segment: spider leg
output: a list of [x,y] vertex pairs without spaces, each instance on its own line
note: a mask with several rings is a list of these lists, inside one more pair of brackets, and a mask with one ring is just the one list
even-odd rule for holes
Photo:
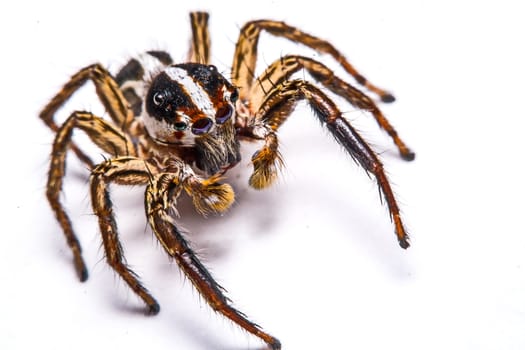
[[[137,185],[150,184],[148,188],[152,186],[159,171],[155,165],[148,166],[144,160],[134,157],[119,157],[105,161],[92,170],[90,181],[92,204],[94,212],[98,218],[101,233],[107,262],[123,279],[129,286],[147,305],[150,313],[155,314],[159,312],[160,306],[148,291],[140,282],[135,274],[126,264],[122,248],[118,236],[118,231],[113,212],[113,208],[109,192],[109,184],[114,183],[124,185]],[[233,191],[230,186],[213,183],[213,178],[206,180],[199,179],[186,167],[174,161],[165,169],[170,173],[162,173],[164,182],[166,177],[171,181],[181,178],[184,182],[183,186],[170,188],[170,191],[164,191],[162,199],[163,203],[174,203],[180,192],[183,189],[195,196],[194,203],[198,204],[203,212],[214,210],[216,211],[225,210],[233,201]],[[146,213],[151,211],[149,189],[146,193],[145,203]],[[206,195],[210,198],[203,199]]]
[[[95,86],[96,92],[103,105],[115,124],[119,126],[122,130],[126,131],[130,125],[134,117],[127,101],[118,87],[117,83],[106,69],[99,64],[93,64],[82,69],[74,75],[69,80],[44,108],[40,113],[40,117],[53,131],[57,131],[59,127],[54,120],[54,116],[56,112],[87,80],[91,80]],[[90,158],[83,153],[74,143],[70,143],[70,147],[80,159],[91,167],[94,165]]]
[[180,177],[171,173],[163,173],[151,180],[146,191],[146,212],[150,224],[155,234],[168,254],[173,258],[184,273],[207,302],[212,308],[235,323],[248,332],[258,337],[268,344],[274,350],[281,348],[279,340],[264,331],[256,324],[251,321],[242,313],[233,307],[230,300],[224,295],[224,289],[216,282],[207,269],[202,263],[191,248],[185,237],[177,227],[173,218],[169,213],[172,206],[171,198],[175,197],[171,194],[180,191]]
[[257,119],[261,124],[254,126],[254,134],[265,139],[265,146],[252,157],[254,169],[250,182],[256,189],[268,186],[276,176],[277,162],[279,158],[277,147],[277,138],[275,133],[291,113],[299,100],[307,100],[316,115],[336,139],[357,162],[368,172],[374,175],[377,181],[379,188],[387,203],[390,215],[394,223],[396,234],[401,248],[407,248],[409,245],[407,233],[402,222],[398,205],[382,164],[378,157],[370,147],[351,125],[341,114],[334,102],[330,99],[319,89],[306,81],[298,80],[290,80],[275,87],[268,95],[262,104],[257,114]]
[[208,27],[209,14],[205,12],[190,12],[190,19],[192,32],[191,43],[191,48],[188,55],[188,62],[207,64],[210,62],[210,37]]
[[380,97],[383,102],[392,102],[396,99],[390,93],[374,85],[355,69],[343,55],[343,54],[327,41],[321,39],[306,33],[295,27],[288,25],[283,22],[268,20],[257,20],[246,23],[241,29],[237,43],[232,68],[232,80],[233,84],[241,88],[240,95],[241,101],[249,101],[249,92],[254,82],[254,77],[257,55],[257,47],[260,34],[263,30],[275,36],[285,38],[291,41],[299,43],[309,47],[321,53],[329,54],[351,75],[355,78],[357,82],[376,94]]
[[131,141],[121,132],[108,122],[87,112],[73,112],[57,131],[53,146],[46,194],[51,207],[66,237],[67,242],[73,252],[75,268],[81,281],[85,281],[88,276],[88,272],[82,257],[80,244],[73,230],[71,222],[59,198],[65,173],[66,154],[69,146],[71,146],[73,132],[76,127],[83,130],[93,141],[99,147],[109,153],[125,155],[126,154],[134,155],[135,151]]
[[323,64],[319,62],[306,57],[298,56],[285,56],[271,64],[257,79],[257,84],[254,85],[250,94],[251,98],[251,104],[256,107],[260,105],[268,92],[275,86],[280,84],[286,80],[294,73],[304,68],[310,73],[312,77],[336,94],[341,96],[346,99],[349,103],[358,108],[369,112],[374,116],[380,127],[388,133],[398,148],[402,158],[406,160],[414,160],[415,154],[405,144],[398,135],[397,132],[371,98],[361,91],[338,77],[327,67]]
[[105,161],[93,169],[91,176],[91,196],[93,209],[98,218],[106,259],[108,263],[123,279],[136,294],[145,302],[151,314],[157,314],[161,307],[148,291],[141,283],[136,275],[126,264],[123,250],[118,237],[117,225],[114,217],[112,204],[109,193],[109,183],[115,183],[129,185],[139,185],[148,183],[151,175],[150,170],[145,164],[144,160],[132,157],[121,157]]

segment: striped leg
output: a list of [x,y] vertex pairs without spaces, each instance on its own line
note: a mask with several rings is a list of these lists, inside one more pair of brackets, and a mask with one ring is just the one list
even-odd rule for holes
[[328,68],[324,64],[306,57],[298,56],[285,56],[271,64],[257,79],[257,83],[252,88],[251,95],[251,103],[255,108],[259,107],[269,91],[275,86],[280,84],[289,79],[292,74],[302,69],[306,69],[311,76],[333,92],[343,97],[351,104],[356,107],[369,112],[374,116],[380,127],[388,133],[398,148],[402,158],[406,160],[413,160],[416,156],[405,144],[398,135],[397,131],[392,126],[372,99],[358,89],[352,86],[338,77]]
[[[280,349],[281,345],[278,339],[263,331],[261,327],[251,321],[242,313],[233,307],[230,300],[224,294],[225,290],[216,281],[191,248],[185,237],[177,227],[169,212],[173,206],[174,196],[169,194],[180,192],[181,183],[179,177],[172,173],[163,173],[151,180],[146,192],[146,212],[151,226],[160,243],[166,251],[177,263],[180,268],[211,307],[216,311],[229,319],[248,332],[260,338],[274,350]],[[228,205],[232,202],[228,200],[224,203]],[[218,192],[224,192],[225,187]],[[215,198],[210,202],[216,202]]]
[[250,21],[242,27],[236,47],[232,68],[232,81],[234,85],[241,88],[241,101],[249,101],[249,92],[254,82],[254,77],[257,55],[257,48],[259,36],[261,31],[265,31],[275,36],[282,37],[309,47],[321,53],[329,54],[351,75],[355,78],[357,82],[376,94],[380,97],[383,102],[393,102],[395,99],[390,93],[372,84],[351,65],[341,52],[328,42],[306,33],[283,22],[267,20]]
[[130,140],[110,123],[87,112],[74,112],[63,124],[57,132],[53,146],[50,170],[47,185],[47,198],[64,233],[73,254],[75,267],[80,280],[85,281],[88,276],[88,272],[82,257],[80,244],[75,234],[70,220],[59,198],[62,188],[63,178],[65,175],[65,167],[66,155],[68,148],[72,143],[72,137],[74,129],[78,128],[84,130],[97,146],[111,154],[129,155],[135,155],[134,147]]
[[117,84],[109,72],[101,64],[93,64],[82,69],[77,73],[71,77],[70,81],[66,83],[56,96],[47,104],[40,114],[40,118],[55,132],[58,128],[53,119],[55,113],[73,94],[77,90],[88,80],[93,81],[100,100],[111,117],[114,123],[124,130],[129,126],[134,117],[132,112],[128,107],[128,103],[122,94]]
[[[172,255],[171,237],[164,237],[165,231],[157,231],[158,222],[151,218],[162,208],[162,220],[168,223],[175,222],[171,216],[176,200],[183,189],[191,196],[196,207],[201,213],[225,211],[233,202],[233,191],[229,185],[215,183],[216,178],[202,179],[197,177],[184,163],[174,162],[164,169],[171,172],[159,174],[155,165],[148,166],[145,160],[134,157],[117,157],[104,162],[93,169],[90,180],[91,188],[91,196],[93,209],[98,218],[101,233],[107,262],[128,285],[146,304],[150,313],[155,314],[159,312],[160,306],[146,288],[142,285],[137,276],[128,266],[121,246],[109,189],[111,184],[130,185],[140,185],[149,184],[146,191],[145,206],[146,214],[159,241],[171,256],[176,259],[184,273],[188,274],[191,281],[195,283],[195,278],[180,259],[181,257]],[[206,282],[212,285],[218,285],[212,279]],[[202,292],[202,288],[197,285],[197,289]],[[172,186],[174,183],[182,186]],[[208,271],[202,270],[208,275]]]
[[254,135],[260,135],[265,140],[265,144],[261,150],[255,153],[252,159],[254,170],[250,182],[255,188],[262,188],[270,185],[276,176],[275,172],[278,167],[279,158],[277,139],[275,134],[278,129],[286,120],[300,100],[306,100],[312,108],[315,114],[337,140],[346,150],[364,169],[375,177],[380,190],[386,201],[391,217],[394,222],[395,230],[401,248],[407,248],[409,245],[407,233],[402,222],[398,205],[380,160],[371,148],[341,114],[334,102],[327,97],[321,90],[306,81],[298,80],[291,80],[276,86],[268,95],[262,104],[257,114],[258,130],[253,130]]
[[93,169],[91,176],[91,197],[93,209],[98,218],[106,259],[108,263],[128,285],[145,303],[148,307],[148,312],[152,314],[157,314],[160,310],[160,306],[150,293],[142,284],[135,273],[127,266],[121,244],[118,235],[118,231],[109,192],[109,184],[116,183],[127,185],[142,185],[148,183],[151,175],[150,170],[146,166],[144,160],[139,159],[132,157],[121,157],[108,160],[102,163]]
[[[106,69],[99,64],[93,64],[82,69],[71,78],[43,109],[40,114],[40,118],[54,131],[57,131],[59,128],[54,119],[55,113],[79,88],[83,86],[86,81],[90,80],[94,83],[98,97],[115,124],[121,128],[121,130],[127,131],[134,117],[127,101],[123,95],[114,79]],[[74,143],[70,143],[71,148],[82,161],[92,167],[94,165],[90,158],[83,153]]]
[[192,32],[191,43],[191,48],[188,55],[188,62],[195,63],[209,64],[210,60],[210,37],[208,27],[209,14],[205,12],[192,12],[190,15],[190,19]]

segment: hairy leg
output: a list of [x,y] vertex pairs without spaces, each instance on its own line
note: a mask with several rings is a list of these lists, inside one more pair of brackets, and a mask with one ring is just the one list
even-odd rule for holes
[[285,38],[289,40],[309,47],[316,51],[330,55],[360,84],[380,97],[383,102],[392,102],[396,99],[388,92],[379,88],[371,83],[350,64],[340,51],[327,41],[313,36],[283,22],[267,20],[259,20],[246,23],[241,29],[235,52],[232,68],[232,80],[233,84],[241,88],[240,101],[249,101],[249,92],[254,83],[258,41],[261,32],[265,31],[274,36]]
[[[117,84],[109,72],[99,64],[93,64],[82,69],[74,75],[69,80],[44,108],[40,113],[40,117],[53,131],[57,131],[59,128],[54,119],[55,114],[60,107],[67,102],[72,95],[89,80],[93,82],[98,96],[103,105],[115,124],[126,133],[134,117],[127,101],[120,90]],[[84,154],[73,142],[69,146],[82,161],[92,167],[94,164],[89,157]]]
[[155,314],[159,312],[160,307],[157,302],[139,280],[137,276],[126,264],[122,247],[118,236],[118,232],[109,191],[109,184],[114,183],[125,185],[142,185],[147,183],[150,179],[151,173],[144,160],[132,157],[121,157],[109,160],[102,163],[93,169],[91,176],[91,196],[94,213],[97,215],[107,262],[128,285],[146,304],[150,313]]
[[257,83],[252,86],[252,90],[250,94],[250,103],[255,108],[259,108],[267,94],[276,86],[289,79],[291,75],[302,69],[304,69],[316,80],[336,94],[343,97],[352,105],[362,110],[370,112],[374,116],[380,127],[388,133],[398,148],[402,158],[406,160],[413,160],[416,156],[403,142],[394,128],[383,114],[374,101],[363,92],[336,76],[333,71],[318,61],[302,56],[291,55],[285,56],[271,64],[257,79]]
[[401,219],[399,208],[382,164],[377,155],[342,115],[333,101],[328,98],[322,91],[310,83],[300,80],[291,80],[277,86],[270,92],[260,108],[256,116],[256,125],[253,130],[254,135],[265,140],[264,147],[251,158],[254,166],[254,172],[250,180],[250,184],[259,184],[259,189],[270,185],[276,176],[277,163],[279,158],[277,146],[277,139],[275,133],[291,114],[298,101],[305,100],[310,104],[314,113],[336,139],[359,164],[376,178],[379,188],[387,203],[391,217],[394,222],[395,230],[400,246],[405,249],[409,246],[408,237]]
[[[213,309],[231,320],[242,328],[258,337],[268,344],[272,349],[276,350],[281,348],[279,340],[265,332],[256,324],[251,321],[242,313],[233,307],[230,300],[225,295],[224,290],[215,280],[193,251],[185,237],[177,227],[171,214],[173,193],[178,193],[183,186],[178,175],[171,173],[163,173],[152,179],[146,191],[146,214],[153,231],[170,257],[176,261],[178,265],[202,296]],[[232,189],[228,187],[219,189],[218,192],[228,192]]]
[[188,62],[197,63],[208,64],[210,61],[210,37],[208,27],[208,21],[209,17],[208,13],[204,12],[192,12],[190,15],[191,26],[192,32],[191,43],[191,47],[190,51],[188,55]]
[[91,138],[96,145],[107,152],[122,155],[129,154],[134,155],[134,150],[133,145],[127,136],[122,133],[110,123],[87,112],[73,112],[57,131],[51,155],[51,163],[49,171],[46,194],[51,207],[66,237],[67,242],[73,253],[75,267],[80,280],[85,281],[88,276],[88,272],[82,257],[80,244],[75,234],[70,220],[59,198],[62,189],[63,179],[65,175],[66,157],[67,152],[72,142],[72,137],[74,129],[81,129]]

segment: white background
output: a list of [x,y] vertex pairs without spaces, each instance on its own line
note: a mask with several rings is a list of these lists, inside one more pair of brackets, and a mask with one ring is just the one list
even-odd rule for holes
[[[385,205],[381,205],[375,184],[359,169],[321,127],[305,106],[299,109],[281,130],[282,150],[287,165],[277,186],[260,193],[248,188],[250,149],[229,179],[237,191],[237,202],[225,216],[202,219],[183,200],[180,224],[190,231],[193,244],[238,308],[283,342],[283,349],[525,349],[525,231],[523,227],[524,170],[522,166],[525,68],[523,12],[518,1],[424,1],[310,2],[259,1],[253,2],[149,1],[119,7],[107,1],[69,2],[19,2],[0,9],[2,132],[2,202],[0,240],[0,349],[106,349],[113,348],[184,349],[261,349],[261,342],[213,312],[167,258],[146,227],[142,206],[142,188],[114,192],[119,224],[129,263],[162,305],[158,317],[143,316],[143,305],[105,263],[95,220],[90,208],[86,172],[72,157],[64,197],[83,247],[91,278],[83,284],[76,279],[69,251],[44,196],[52,134],[37,117],[37,113],[74,71],[97,60],[114,71],[130,57],[148,48],[168,49],[176,60],[184,60],[189,37],[188,12],[195,9],[210,10],[214,63],[227,73],[239,27],[248,20],[263,17],[286,21],[333,42],[368,79],[392,91],[399,101],[381,107],[404,139],[418,153],[415,162],[400,161],[391,143],[369,115],[344,104],[340,107],[382,156],[411,234],[412,247],[405,251],[398,247]],[[261,41],[259,67],[287,53],[304,53],[338,68],[329,59],[265,35]],[[89,109],[103,114],[90,87],[64,110]]]

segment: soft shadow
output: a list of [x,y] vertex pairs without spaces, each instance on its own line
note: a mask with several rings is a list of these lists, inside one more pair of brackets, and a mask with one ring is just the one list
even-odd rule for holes
[[[218,337],[217,334],[211,331],[206,331],[203,326],[202,322],[197,322],[196,319],[185,317],[180,314],[170,313],[169,318],[174,322],[167,322],[165,326],[177,327],[178,330],[188,335],[188,338],[193,340],[195,347],[205,350],[269,350],[269,347],[263,344],[261,340],[262,345],[258,346],[245,347],[243,346],[226,346],[224,343],[223,338]],[[246,332],[247,336],[256,337]]]

